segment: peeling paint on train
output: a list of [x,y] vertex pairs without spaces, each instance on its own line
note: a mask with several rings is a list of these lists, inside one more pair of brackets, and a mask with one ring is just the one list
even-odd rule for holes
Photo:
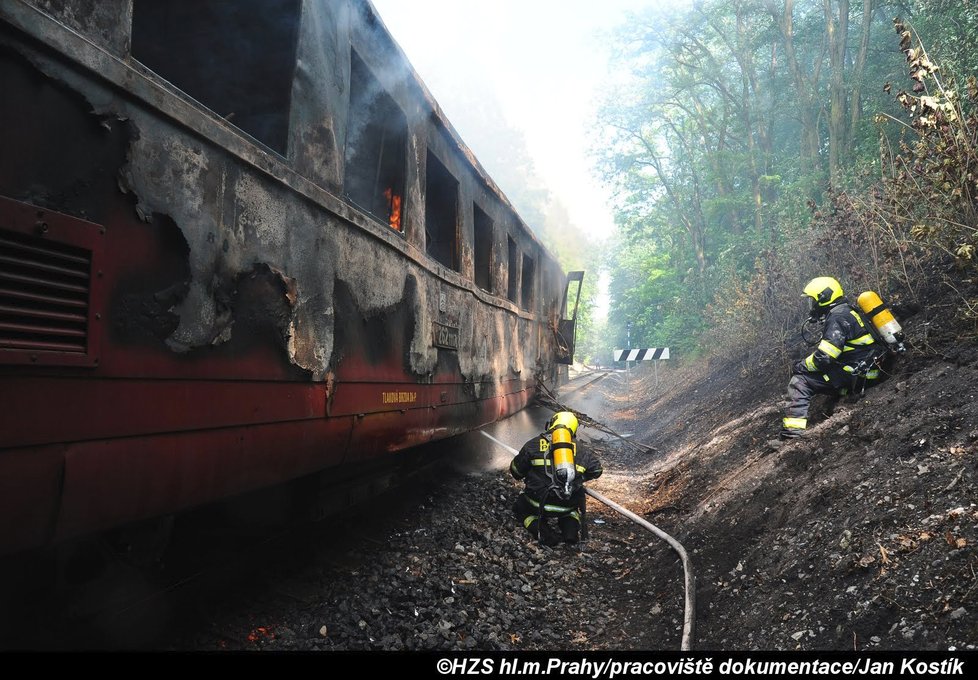
[[[0,381],[25,397],[0,414],[0,473],[36,480],[0,503],[0,515],[31,513],[30,504],[55,487],[62,496],[24,526],[0,527],[0,552],[146,517],[471,429],[525,406],[540,379],[551,386],[558,378],[554,335],[565,276],[458,137],[366,1],[274,1],[294,10],[294,45],[286,110],[268,125],[263,112],[210,110],[134,57],[167,58],[138,44],[130,28],[147,6],[140,0],[12,0],[0,6],[0,75],[12,96],[0,100],[0,195],[22,212],[28,205],[93,222],[105,232],[99,272],[103,332],[94,369],[4,365],[0,352]],[[481,254],[489,292],[475,285],[474,207],[491,222],[491,257]],[[439,193],[455,202],[437,207],[447,224],[431,224],[429,182],[440,182]],[[213,11],[239,11],[265,5],[245,1]],[[510,239],[530,267],[506,257]],[[224,475],[237,459],[249,464]],[[506,299],[512,283],[518,301]]]

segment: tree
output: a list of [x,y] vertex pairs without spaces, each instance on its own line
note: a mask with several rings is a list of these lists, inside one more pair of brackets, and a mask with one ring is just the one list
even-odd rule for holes
[[[732,279],[748,282],[755,273],[758,249],[779,250],[808,223],[812,208],[822,202],[826,188],[834,192],[849,188],[859,162],[875,160],[875,134],[864,111],[880,105],[882,92],[865,88],[866,79],[894,69],[894,50],[877,39],[885,0],[703,0],[681,14],[656,12],[632,20],[619,31],[619,62],[628,79],[609,94],[599,122],[603,133],[597,145],[600,172],[615,190],[617,220],[624,237],[622,247],[635,250],[639,261],[617,253],[617,264],[632,272],[613,281],[612,320],[620,324],[626,314],[640,319],[636,323],[679,329],[702,327],[704,306],[721,297]],[[673,303],[654,292],[649,281],[634,270],[638,261],[658,273],[654,286],[684,295],[689,304]],[[641,309],[641,301],[663,313],[655,319]]]

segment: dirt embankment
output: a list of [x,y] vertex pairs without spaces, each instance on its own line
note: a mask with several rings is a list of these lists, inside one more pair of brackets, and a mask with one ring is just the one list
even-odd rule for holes
[[[753,367],[751,375],[717,362],[697,375],[667,375],[657,391],[650,376],[632,384],[631,395],[608,396],[609,418],[662,452],[630,486],[651,520],[679,538],[692,553],[698,570],[697,646],[712,649],[973,649],[978,643],[978,492],[975,485],[978,454],[978,338],[973,325],[951,320],[955,297],[935,301],[905,324],[912,348],[889,380],[853,403],[842,402],[831,417],[818,416],[805,438],[782,444],[777,440],[787,374],[774,364]],[[652,583],[653,592],[665,594],[678,587],[675,561],[663,551],[661,563],[645,562],[635,575]],[[643,637],[651,648],[676,635],[672,626],[655,622]]]

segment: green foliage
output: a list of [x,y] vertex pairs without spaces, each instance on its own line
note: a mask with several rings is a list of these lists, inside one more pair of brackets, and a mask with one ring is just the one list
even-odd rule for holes
[[[702,312],[705,290],[696,283],[697,279],[675,270],[667,253],[661,251],[652,240],[639,238],[632,244],[614,243],[610,264],[611,273],[609,290],[612,302],[609,314],[607,337],[615,347],[622,348],[631,347],[669,346],[682,354],[690,355],[696,352],[698,337],[704,326]],[[631,323],[630,335],[627,329]]]
[[975,45],[978,45],[978,2],[974,0],[914,0],[901,10],[910,12],[910,20],[918,36],[926,36],[932,58],[941,65],[941,75],[950,83],[964,83],[967,77],[975,75],[977,65],[974,56]]
[[[880,268],[910,284],[903,232],[938,243],[961,259],[977,257],[975,206],[978,172],[975,155],[978,121],[967,111],[972,102],[936,80],[927,55],[895,51],[888,13],[901,3],[884,0],[702,0],[681,14],[653,12],[632,21],[619,32],[621,77],[600,114],[595,154],[600,172],[614,190],[620,239],[609,254],[611,274],[609,333],[623,347],[627,323],[632,323],[632,346],[669,345],[693,353],[707,346],[765,346],[775,338],[789,344],[795,294],[804,279],[825,273],[879,289],[888,283]],[[915,21],[938,32],[943,49],[954,50],[954,72],[967,75],[976,63],[969,46],[978,42],[978,13],[972,0],[914,0]],[[907,64],[921,88],[895,103],[882,83],[905,77]],[[876,116],[889,140],[881,164]],[[914,122],[902,122],[908,111]]]
[[[940,70],[909,26],[899,19],[893,22],[906,60],[911,92],[900,90],[895,96],[910,121],[902,126],[899,142],[895,145],[883,136],[884,166],[887,172],[884,182],[888,204],[889,221],[894,227],[916,239],[946,250],[963,263],[974,262],[978,236],[978,80],[973,76],[967,77],[963,95],[941,81]],[[885,115],[877,118],[882,123],[889,122]]]

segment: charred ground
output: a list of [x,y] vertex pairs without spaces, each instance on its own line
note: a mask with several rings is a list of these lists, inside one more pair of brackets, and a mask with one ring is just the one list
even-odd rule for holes
[[[905,324],[912,348],[888,382],[816,421],[806,438],[783,444],[777,441],[787,372],[775,357],[751,367],[719,359],[674,373],[661,370],[657,387],[652,375],[616,374],[566,398],[568,404],[655,448],[655,454],[609,440],[593,440],[608,471],[593,487],[638,512],[680,540],[691,554],[698,574],[696,649],[759,649],[914,650],[971,649],[978,643],[974,613],[978,588],[978,504],[974,463],[978,450],[978,347],[972,326],[955,315],[958,297],[935,290],[923,310]],[[682,571],[677,557],[665,544],[594,503],[590,503],[591,540],[581,549],[542,549],[527,540],[508,512],[518,488],[498,463],[485,471],[449,476],[423,492],[397,520],[381,515],[366,530],[347,528],[355,538],[340,552],[333,535],[311,551],[320,555],[298,567],[268,571],[257,583],[258,598],[200,601],[200,625],[167,644],[180,649],[679,649],[682,615]]]
[[[924,309],[905,324],[913,346],[889,381],[813,425],[806,438],[782,444],[776,440],[787,373],[773,358],[747,371],[717,360],[705,370],[677,378],[646,400],[640,391],[650,389],[646,380],[617,415],[616,424],[639,432],[664,454],[635,492],[643,497],[649,518],[681,539],[694,556],[698,571],[698,646],[716,649],[972,649],[978,640],[975,621],[978,520],[974,462],[978,449],[978,362],[973,321],[954,320],[961,293],[974,295],[973,288],[952,296],[934,288]],[[666,592],[671,574],[652,561],[638,568],[657,592]],[[672,632],[654,621],[649,647]]]
[[[817,420],[804,440],[777,442],[787,371],[776,358],[751,366],[719,359],[675,371],[660,367],[658,387],[652,375],[618,373],[566,397],[566,403],[655,448],[653,453],[583,430],[604,461],[606,474],[592,485],[678,538],[690,553],[697,571],[696,648],[716,650],[766,649],[907,650],[972,649],[978,642],[975,613],[978,588],[978,505],[974,463],[978,448],[978,349],[973,326],[955,315],[958,295],[978,293],[974,288],[948,296],[935,290],[921,312],[905,323],[912,348],[888,382]],[[682,568],[668,546],[592,501],[589,505],[590,540],[581,547],[542,548],[530,541],[509,512],[519,487],[506,473],[507,454],[458,470],[444,466],[431,480],[257,551],[256,565],[211,577],[189,597],[167,603],[155,635],[135,643],[138,647],[197,650],[679,649],[682,617]],[[472,435],[451,442],[454,458],[486,441]],[[131,647],[134,643],[109,634],[84,646]],[[59,637],[46,647],[78,647],[78,639]],[[544,419],[527,416],[525,426],[537,429]]]

